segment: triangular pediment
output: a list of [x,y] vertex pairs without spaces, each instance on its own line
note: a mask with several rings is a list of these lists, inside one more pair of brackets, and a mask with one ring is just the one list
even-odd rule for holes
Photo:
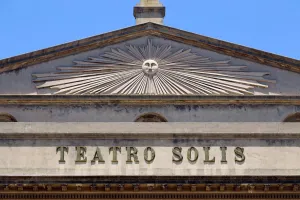
[[258,94],[269,95],[279,94],[294,95],[300,95],[299,89],[290,87],[292,85],[285,80],[293,80],[294,84],[300,84],[298,71],[299,61],[270,54],[247,48],[248,54],[244,53],[246,47],[235,45],[216,40],[155,24],[149,23],[82,40],[75,43],[62,45],[37,52],[1,61],[2,67],[1,79],[18,79],[22,91],[12,87],[0,88],[0,93],[21,94],[58,94],[81,95],[254,95]]
[[114,47],[107,51],[96,57],[88,57],[87,59],[74,61],[74,65],[58,67],[56,71],[50,73],[34,74],[34,82],[39,83],[43,82],[36,87],[40,89],[46,88],[58,90],[53,94],[59,94],[118,95],[220,95],[226,95],[231,94],[238,95],[253,94],[254,88],[268,88],[268,83],[276,83],[276,81],[263,78],[270,72],[260,72],[248,71],[246,65],[235,65],[230,63],[231,59],[215,60],[195,52],[190,48],[186,48],[178,44],[173,44],[169,41],[153,38],[146,41],[143,37],[139,42],[130,41],[125,44]]

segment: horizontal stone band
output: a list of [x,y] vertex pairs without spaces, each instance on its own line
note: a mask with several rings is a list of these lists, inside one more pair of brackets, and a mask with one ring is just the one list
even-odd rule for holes
[[41,122],[29,123],[20,123],[22,122],[13,124],[13,127],[11,123],[0,123],[0,135],[1,139],[55,139],[59,138],[72,139],[91,139],[95,138],[108,139],[177,139],[185,139],[300,139],[300,123],[94,123],[45,123]]
[[250,105],[300,105],[300,96],[195,96],[197,95],[189,96],[176,96],[166,95],[168,96],[134,95],[125,96],[109,95],[96,96],[90,95],[67,95],[56,95],[52,96],[46,95],[2,95],[0,98],[0,104],[3,105],[79,105],[102,104],[134,105]]

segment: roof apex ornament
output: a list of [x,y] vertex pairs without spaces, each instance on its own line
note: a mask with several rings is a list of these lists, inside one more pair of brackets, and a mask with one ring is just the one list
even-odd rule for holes
[[139,4],[138,5],[138,6],[149,7],[163,7],[162,3],[158,0],[141,0]]
[[215,61],[192,52],[191,49],[175,49],[169,45],[154,44],[150,38],[146,45],[126,45],[124,49],[116,48],[112,49],[99,57],[91,57],[86,60],[80,61],[74,61],[75,65],[66,67],[57,67],[58,71],[44,74],[33,74],[38,89],[46,88],[58,90],[55,94],[86,95],[250,95],[254,94],[253,89],[258,87],[267,88],[269,83],[274,83],[274,81],[263,78],[269,72],[253,72],[245,70],[246,66],[234,66],[230,64],[230,60],[220,61]]
[[158,0],[141,0],[139,4],[136,5],[136,7],[134,7],[134,16],[136,20],[136,25],[150,22],[160,24],[162,25],[163,24],[163,20],[165,16],[165,8],[162,3]]

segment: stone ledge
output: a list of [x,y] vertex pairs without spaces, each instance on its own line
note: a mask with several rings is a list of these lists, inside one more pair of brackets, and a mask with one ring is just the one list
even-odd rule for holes
[[260,185],[260,186],[268,184],[275,186],[281,185],[282,186],[287,186],[296,185],[300,184],[300,176],[0,176],[0,187],[4,185],[17,185],[15,184],[29,185],[44,184],[42,185],[57,184],[61,185],[84,184],[100,184],[115,185],[134,184],[138,184],[140,185],[147,184],[174,185],[187,184],[191,186],[196,184],[197,185]]
[[120,123],[57,123],[48,123],[44,122],[28,123],[23,123],[0,123],[0,135],[1,139],[69,139],[154,139],[209,139],[300,139],[300,123],[191,123]]
[[162,95],[164,96],[156,95],[88,95],[0,95],[0,105],[46,105],[44,106],[53,105],[91,105],[95,104],[112,105],[300,105],[300,96],[274,96],[270,95],[252,96],[198,96],[196,95],[190,96],[186,95],[184,96]]

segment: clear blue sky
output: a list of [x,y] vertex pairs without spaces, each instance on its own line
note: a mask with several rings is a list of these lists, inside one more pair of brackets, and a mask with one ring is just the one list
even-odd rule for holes
[[[160,0],[168,8],[165,20],[165,25],[211,37],[274,53],[293,58],[300,59],[300,0],[180,0]],[[140,0],[0,0],[0,59],[17,55],[75,40],[135,25],[133,14],[133,6]]]

